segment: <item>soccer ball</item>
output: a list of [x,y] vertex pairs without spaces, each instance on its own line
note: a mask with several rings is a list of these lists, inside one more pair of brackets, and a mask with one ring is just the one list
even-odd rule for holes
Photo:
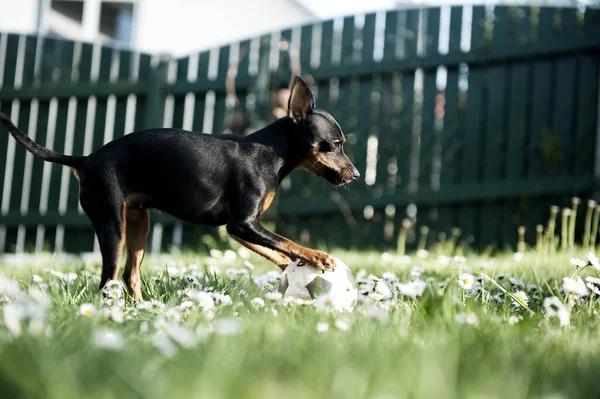
[[334,271],[324,271],[311,265],[303,264],[298,260],[288,265],[283,273],[277,290],[285,297],[290,297],[308,300],[316,299],[322,296],[328,296],[335,308],[350,310],[356,305],[358,294],[354,278],[349,268],[340,260],[335,257],[336,266]]

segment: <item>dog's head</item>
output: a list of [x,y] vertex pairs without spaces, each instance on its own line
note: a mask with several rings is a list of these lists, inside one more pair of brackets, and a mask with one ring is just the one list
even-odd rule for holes
[[344,152],[343,148],[345,137],[339,125],[331,115],[323,110],[315,108],[314,96],[311,90],[299,76],[294,78],[288,103],[288,115],[297,127],[298,133],[307,138],[309,142],[308,151],[298,167],[305,169],[337,186],[341,186],[359,178],[360,174]]

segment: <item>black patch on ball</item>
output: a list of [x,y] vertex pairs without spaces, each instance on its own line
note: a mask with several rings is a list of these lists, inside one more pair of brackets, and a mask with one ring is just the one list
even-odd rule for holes
[[324,279],[317,275],[306,287],[310,295],[313,299],[323,291],[328,291],[331,289],[332,285],[330,282]]
[[287,275],[283,274],[285,275],[282,275],[278,288],[278,292],[284,295],[289,285]]

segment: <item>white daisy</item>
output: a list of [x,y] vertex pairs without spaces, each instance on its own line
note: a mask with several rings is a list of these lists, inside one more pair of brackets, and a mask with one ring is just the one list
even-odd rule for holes
[[571,258],[570,261],[571,265],[577,267],[583,267],[587,265],[588,263],[589,262],[576,258]]
[[388,282],[384,280],[378,280],[375,286],[375,292],[381,295],[386,298],[392,298],[393,294],[390,286]]
[[518,323],[522,320],[523,320],[522,316],[512,315],[508,318],[508,324],[510,325],[514,325]]
[[380,301],[384,299],[385,299],[385,297],[379,293],[375,292],[371,292],[370,294],[369,292],[369,298],[370,298],[374,301]]
[[410,282],[397,284],[396,286],[398,290],[402,295],[410,297],[416,297],[421,296],[426,289],[427,285],[423,280],[418,279]]
[[418,249],[416,253],[416,256],[421,259],[425,259],[429,256],[429,252],[427,250],[423,249]]
[[462,273],[458,278],[458,283],[460,287],[467,291],[470,291],[475,286],[476,280],[474,276],[469,273]]
[[272,292],[268,292],[265,294],[265,298],[269,300],[275,301],[279,300],[283,298],[283,296],[280,292],[276,291]]
[[328,331],[329,327],[329,324],[325,322],[318,322],[316,326],[316,331],[320,333],[322,333]]
[[589,252],[587,255],[588,260],[589,260],[593,267],[597,269],[598,270],[600,270],[600,262],[599,260],[593,252]]
[[195,290],[191,290],[188,294],[190,298],[198,302],[201,307],[206,311],[212,309],[215,305],[213,297],[209,293],[202,291]]
[[16,305],[12,304],[6,304],[3,309],[3,318],[4,324],[12,336],[17,337],[21,335],[22,330],[21,325],[21,321],[25,316],[22,308]]
[[182,325],[173,323],[168,323],[166,326],[166,332],[171,339],[176,342],[180,345],[185,348],[191,348],[195,346],[197,342],[197,338],[192,331],[189,330]]
[[228,336],[237,335],[243,332],[244,328],[242,323],[240,320],[231,318],[221,318],[223,319],[218,319],[214,321],[213,326],[213,330],[215,334],[224,336]]
[[515,307],[518,307],[523,305],[527,306],[529,302],[529,298],[525,292],[521,290],[519,290],[513,293],[514,297],[514,298],[511,297],[512,302]]
[[29,323],[28,331],[31,336],[41,337],[42,336],[46,335],[46,326],[44,320],[40,318],[32,318]]
[[318,299],[317,300],[316,306],[318,310],[324,311],[328,311],[332,310],[335,306],[334,301],[332,296],[328,295],[320,295]]
[[93,317],[97,314],[97,310],[95,306],[90,303],[86,303],[81,305],[79,310],[79,314],[86,317]]
[[561,326],[566,326],[570,324],[570,310],[561,302],[559,298],[555,297],[548,297],[544,299],[543,305],[546,318],[557,317],[559,320]]
[[95,332],[93,336],[93,342],[95,346],[101,348],[109,350],[118,351],[123,349],[126,345],[126,341],[120,332],[113,329],[105,328]]
[[343,331],[347,331],[350,327],[350,325],[348,321],[344,319],[337,319],[335,322],[335,327]]
[[477,325],[478,323],[478,318],[476,314],[475,313],[471,311],[466,311],[468,312],[461,313],[456,315],[456,321],[462,324]]
[[177,347],[171,340],[167,335],[160,333],[155,333],[152,338],[152,343],[155,348],[157,348],[160,353],[164,356],[168,358],[172,358],[176,355],[178,351]]
[[251,299],[251,303],[256,309],[261,308],[265,306],[265,303],[263,299],[258,297]]
[[563,287],[566,292],[572,294],[572,295],[581,297],[589,295],[589,291],[585,284],[581,278],[582,277],[576,277],[575,279],[567,277],[563,277]]

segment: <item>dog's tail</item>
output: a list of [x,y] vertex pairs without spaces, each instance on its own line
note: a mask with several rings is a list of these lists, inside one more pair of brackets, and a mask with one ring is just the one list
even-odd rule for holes
[[0,120],[7,128],[13,137],[32,154],[45,160],[78,169],[86,157],[80,156],[70,156],[58,153],[48,149],[31,140],[27,135],[16,126],[12,122],[6,115],[0,113]]

